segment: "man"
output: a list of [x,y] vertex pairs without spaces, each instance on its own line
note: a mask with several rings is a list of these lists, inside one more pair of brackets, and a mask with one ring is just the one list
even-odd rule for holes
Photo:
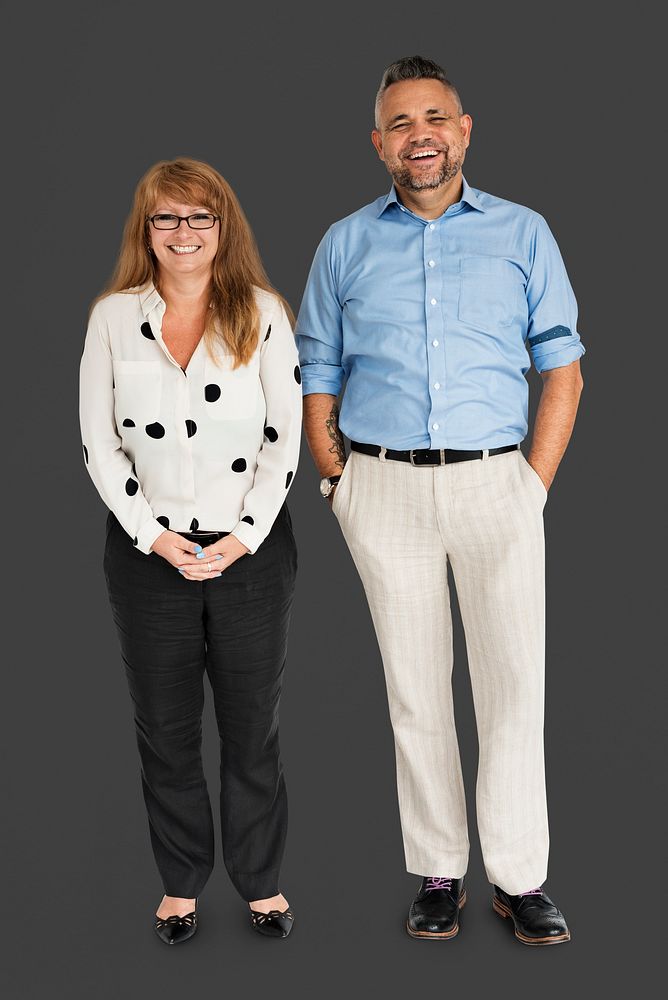
[[[548,832],[543,753],[544,635],[544,561],[543,504],[573,429],[582,384],[578,360],[584,352],[576,327],[576,303],[558,249],[544,218],[531,210],[471,188],[461,174],[472,125],[443,69],[420,56],[398,60],[385,71],[378,94],[372,142],[394,180],[390,193],[330,227],[317,250],[297,322],[308,442],[322,478],[321,493],[329,498],[365,588],[383,660],[395,743],[399,802],[407,869],[423,877],[406,924],[412,937],[449,939],[457,933],[468,855],[465,803],[452,703],[452,633],[446,564],[451,564],[465,630],[479,740],[477,815],[480,839],[496,912],[513,920],[517,939],[532,946],[566,942],[570,936],[564,917],[541,888],[547,872]],[[525,376],[532,360],[544,382],[528,460],[518,448],[527,431],[528,387]],[[345,379],[346,383],[339,422],[337,399]],[[342,432],[352,440],[347,462]]]

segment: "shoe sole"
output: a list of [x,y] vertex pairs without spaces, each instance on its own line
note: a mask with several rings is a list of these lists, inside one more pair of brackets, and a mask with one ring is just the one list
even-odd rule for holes
[[[522,943],[531,946],[547,946],[555,944],[564,943],[570,940],[570,932],[556,936],[551,936],[540,938],[530,938],[520,933],[515,925],[514,931],[515,937]],[[496,897],[493,897],[492,904],[494,911],[503,918],[509,918],[513,919],[512,911]]]
[[[418,939],[445,940],[450,939],[457,935],[459,931],[459,921],[451,931],[441,932],[416,931],[410,928],[408,920],[407,919],[406,926],[407,933],[413,938]],[[464,891],[458,903],[458,908],[460,911],[466,902],[466,891]]]

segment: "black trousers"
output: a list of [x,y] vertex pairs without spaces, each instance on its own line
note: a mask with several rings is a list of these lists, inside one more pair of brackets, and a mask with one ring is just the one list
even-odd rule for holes
[[242,556],[217,578],[202,582],[189,581],[157,553],[141,554],[111,511],[108,518],[104,570],[134,709],[143,788],[154,855],[167,895],[188,898],[199,896],[211,872],[215,855],[212,813],[201,761],[201,721],[204,699],[204,672],[211,684],[220,739],[221,765],[220,806],[224,863],[234,885],[245,901],[270,897],[279,892],[278,881],[287,828],[287,798],[279,750],[278,710],[297,564],[296,548],[288,509],[284,503],[267,538],[255,553]]

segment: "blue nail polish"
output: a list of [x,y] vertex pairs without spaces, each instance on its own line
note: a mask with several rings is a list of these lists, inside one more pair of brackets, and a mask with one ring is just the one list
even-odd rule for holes
[[196,558],[200,559],[204,558],[204,553],[202,552],[198,552]]
[[180,568],[178,568],[179,573],[182,574],[183,574],[184,571]]
[[217,559],[221,559],[223,558],[222,554],[218,554],[214,557]]
[[214,574],[214,577],[218,577],[222,576],[222,572],[217,572],[219,573]]
[[202,550],[202,546],[198,544],[197,543],[195,550],[195,552],[201,552]]

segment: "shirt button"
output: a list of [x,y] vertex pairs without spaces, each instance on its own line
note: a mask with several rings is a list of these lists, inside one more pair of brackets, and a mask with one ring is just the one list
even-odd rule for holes
[[434,347],[438,347],[439,345],[439,341],[436,339],[435,338],[432,342],[432,346]]
[[434,423],[433,425],[432,423],[432,429],[436,431],[439,429],[439,425],[438,423]]
[[429,260],[428,262],[428,266],[430,267],[434,267],[435,265],[435,261],[433,260]]
[[434,298],[433,297],[430,301],[431,305],[435,305],[437,304],[437,300]]
[[435,390],[439,390],[440,388],[440,384],[439,382],[435,382],[433,386]]
[[435,224],[431,223],[430,224],[429,226],[430,230],[434,230],[435,228]]

